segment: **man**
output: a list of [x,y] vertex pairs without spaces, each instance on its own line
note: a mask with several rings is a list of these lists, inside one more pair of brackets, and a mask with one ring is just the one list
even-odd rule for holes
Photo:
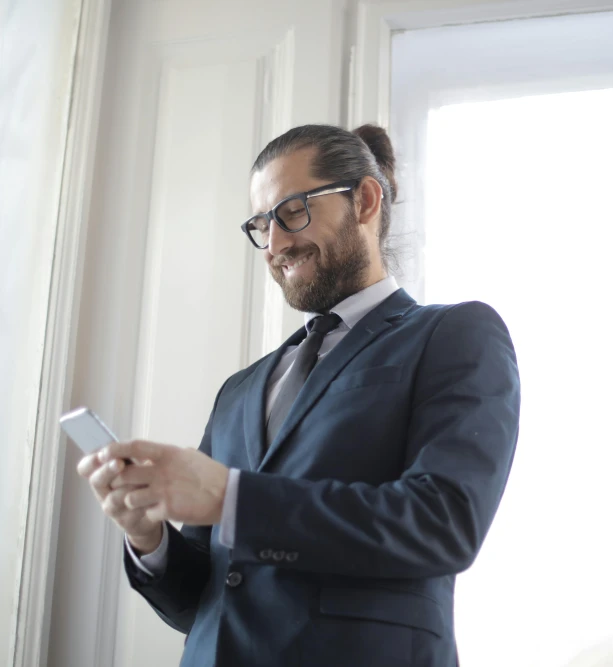
[[[126,532],[125,566],[131,583],[167,623],[187,635],[182,667],[450,667],[458,665],[453,623],[455,574],[471,566],[489,529],[507,481],[517,439],[520,399],[516,358],[506,326],[492,308],[480,302],[421,307],[387,275],[387,242],[392,202],[395,196],[394,159],[389,139],[382,129],[366,125],[352,133],[331,126],[302,126],[269,143],[255,163],[251,181],[253,216],[241,227],[255,247],[260,248],[289,305],[305,312],[305,326],[273,353],[229,378],[220,390],[198,451],[142,441],[114,444],[80,462],[78,471],[89,481],[105,512]],[[168,520],[183,522],[182,531],[175,530]]]

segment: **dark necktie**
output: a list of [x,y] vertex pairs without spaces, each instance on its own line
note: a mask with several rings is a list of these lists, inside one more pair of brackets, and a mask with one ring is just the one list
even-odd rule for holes
[[290,371],[273,405],[267,425],[267,444],[270,445],[278,432],[300,391],[317,362],[318,354],[326,334],[338,327],[342,320],[338,315],[331,313],[326,315],[315,318],[312,323],[312,327],[306,339],[302,342]]

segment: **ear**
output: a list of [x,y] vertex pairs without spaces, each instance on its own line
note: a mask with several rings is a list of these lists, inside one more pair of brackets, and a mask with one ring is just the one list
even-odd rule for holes
[[369,176],[363,178],[357,189],[356,198],[356,211],[358,218],[358,223],[366,225],[375,225],[380,216],[381,203],[383,191],[377,180]]

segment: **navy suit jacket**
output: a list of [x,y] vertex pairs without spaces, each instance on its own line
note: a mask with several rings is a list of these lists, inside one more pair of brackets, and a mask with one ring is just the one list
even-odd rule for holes
[[267,381],[287,346],[298,344],[306,332],[301,328],[276,351],[229,378],[219,392],[199,449],[224,464],[241,469],[236,522],[236,541],[232,551],[218,543],[219,526],[169,528],[168,568],[162,576],[150,578],[126,557],[125,564],[132,587],[139,591],[166,622],[187,635],[181,667],[456,667],[457,659],[453,615],[455,575],[471,566],[491,524],[507,482],[518,435],[520,388],[516,358],[508,330],[498,314],[484,302],[420,306],[401,288],[364,317],[313,370],[272,445],[266,451],[264,418]]

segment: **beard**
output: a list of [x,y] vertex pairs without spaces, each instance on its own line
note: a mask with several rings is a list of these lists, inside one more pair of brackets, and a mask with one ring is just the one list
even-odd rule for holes
[[322,262],[321,253],[315,244],[310,244],[284,256],[286,262],[313,252],[314,276],[308,279],[298,277],[290,280],[285,277],[282,266],[271,266],[270,271],[273,278],[281,287],[286,301],[294,309],[305,312],[326,312],[343,300],[363,289],[370,264],[370,258],[367,243],[359,232],[359,224],[354,211],[350,209],[343,219],[335,241],[325,246],[325,262]]

